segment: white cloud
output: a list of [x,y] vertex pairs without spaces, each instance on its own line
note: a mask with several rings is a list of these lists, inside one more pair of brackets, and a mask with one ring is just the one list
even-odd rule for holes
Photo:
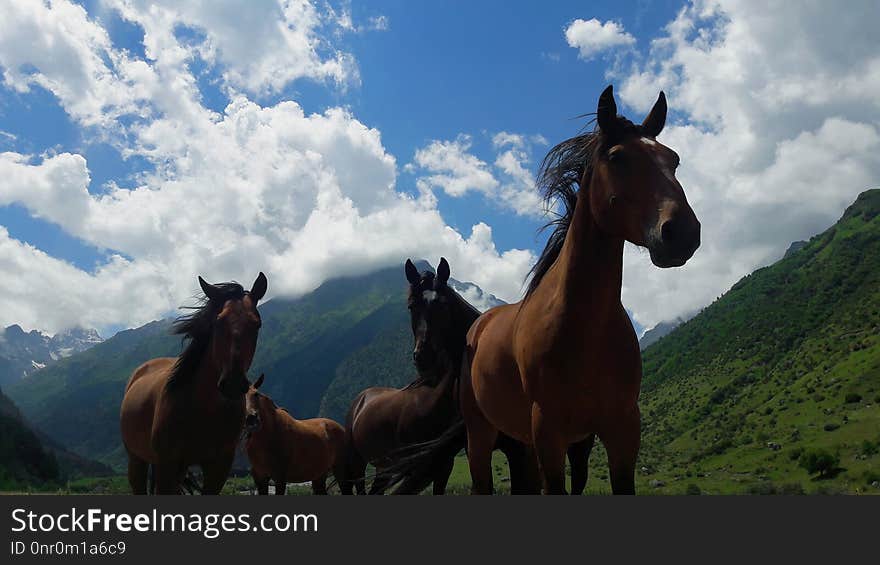
[[625,31],[622,25],[613,21],[603,22],[594,18],[589,20],[577,19],[570,23],[565,30],[565,37],[569,46],[578,49],[580,59],[589,60],[601,52],[616,47],[626,47],[634,45],[636,41],[632,35]]
[[705,1],[686,6],[653,43],[646,59],[618,77],[620,98],[641,113],[647,112],[662,87],[667,93],[673,118],[659,140],[675,149],[683,157],[678,177],[703,225],[702,246],[683,269],[658,270],[651,265],[645,253],[627,248],[623,299],[639,321],[649,326],[705,306],[746,274],[781,257],[790,242],[808,238],[832,225],[861,191],[877,186],[880,173],[880,52],[876,48],[874,22],[880,19],[880,5],[871,1],[848,4],[846,11],[831,3],[809,2],[795,8],[784,2],[769,2],[758,11],[747,3]]
[[[268,274],[270,295],[296,295],[311,290],[330,277],[363,273],[413,257],[448,257],[458,277],[473,281],[506,300],[518,299],[522,279],[535,258],[528,250],[496,250],[490,226],[480,223],[466,237],[446,225],[429,193],[416,199],[396,191],[396,161],[382,146],[380,132],[365,125],[343,108],[308,115],[292,100],[264,107],[233,87],[238,82],[256,92],[314,73],[289,69],[286,59],[261,58],[259,46],[254,57],[263,61],[252,70],[237,66],[240,43],[257,32],[247,26],[228,27],[214,20],[222,14],[234,19],[226,3],[205,18],[176,4],[142,11],[139,2],[110,3],[144,27],[147,60],[136,60],[113,50],[103,29],[65,1],[48,4],[35,3],[32,33],[55,37],[16,52],[7,43],[0,47],[0,60],[17,88],[35,79],[10,72],[6,62],[34,65],[52,58],[58,41],[73,42],[78,36],[58,24],[63,14],[73,13],[80,25],[91,26],[88,40],[77,40],[78,56],[65,66],[40,71],[60,86],[53,90],[68,113],[80,122],[108,130],[119,129],[117,117],[133,110],[118,100],[142,100],[135,106],[147,109],[118,142],[124,154],[145,157],[156,169],[138,176],[135,186],[112,186],[100,194],[88,193],[90,177],[85,157],[71,153],[32,155],[9,152],[0,154],[0,206],[16,202],[80,240],[110,252],[108,261],[89,273],[0,232],[0,284],[5,290],[0,302],[0,324],[16,323],[53,332],[78,324],[99,327],[140,324],[166,314],[188,301],[196,289],[197,273],[213,281],[236,279],[248,284],[260,269]],[[232,101],[221,115],[205,108],[187,62],[204,49],[226,65]],[[179,41],[172,31],[180,24],[202,27],[210,40],[196,46]],[[311,52],[304,50],[298,69],[316,64]],[[287,1],[283,9],[299,9],[308,16],[310,9]],[[254,6],[254,11],[268,10],[265,3]],[[80,99],[94,98],[84,107]]]
[[199,54],[209,61],[225,66],[224,76],[229,86],[259,95],[277,92],[292,81],[302,78],[333,81],[339,84],[358,80],[357,69],[352,55],[334,49],[321,34],[323,24],[320,13],[309,0],[254,0],[247,2],[232,0],[213,1],[208,3],[196,0],[103,0],[106,4],[118,10],[125,18],[142,26],[145,32],[144,40],[148,58],[159,60],[167,59],[186,54],[175,39],[175,30],[181,26],[192,28],[204,33],[204,41],[197,46]]
[[471,191],[481,192],[490,203],[509,209],[520,215],[537,215],[541,213],[541,199],[535,189],[534,175],[526,168],[530,163],[529,153],[533,144],[546,145],[546,140],[540,135],[528,137],[521,134],[502,132],[493,135],[492,143],[496,153],[494,168],[471,153],[472,141],[470,136],[462,134],[452,141],[433,140],[427,146],[416,151],[413,162],[407,166],[407,170],[431,173],[417,178],[417,185],[421,192],[426,193],[435,188],[440,188],[449,196],[460,197]]
[[415,165],[433,174],[422,177],[418,181],[422,188],[440,188],[447,194],[454,197],[459,197],[472,190],[491,195],[499,184],[490,171],[488,164],[470,153],[472,142],[470,136],[462,135],[451,141],[433,141],[427,146],[416,151],[413,161]]
[[53,1],[47,5],[42,2],[5,0],[2,7],[3,16],[0,20],[0,65],[5,85],[20,92],[28,92],[35,84],[54,93],[72,117],[87,125],[110,125],[115,117],[127,113],[139,113],[138,101],[143,99],[143,93],[138,90],[128,72],[137,70],[131,68],[132,63],[124,53],[113,52],[110,40],[105,30],[90,20],[82,7],[65,1]]

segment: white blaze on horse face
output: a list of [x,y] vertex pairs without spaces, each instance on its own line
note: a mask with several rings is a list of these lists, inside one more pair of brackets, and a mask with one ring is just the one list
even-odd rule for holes
[[670,166],[669,160],[667,156],[668,150],[664,151],[666,148],[657,142],[648,138],[642,137],[640,141],[651,148],[651,153],[658,168],[661,172],[670,182],[675,183],[676,181],[674,173],[674,168]]
[[437,292],[432,290],[425,290],[422,295],[424,300],[427,302],[431,302],[437,298]]

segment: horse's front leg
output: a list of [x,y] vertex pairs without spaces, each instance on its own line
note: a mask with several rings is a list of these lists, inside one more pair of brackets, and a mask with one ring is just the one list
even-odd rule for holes
[[215,495],[220,493],[227,479],[233,463],[234,457],[234,450],[232,453],[224,454],[212,461],[201,464],[203,472],[203,487],[202,494],[209,495]]
[[605,426],[609,431],[600,435],[608,456],[609,470],[613,494],[635,494],[635,470],[640,444],[640,414],[637,407],[627,414],[610,425]]
[[454,466],[455,458],[451,457],[437,468],[434,475],[432,490],[433,495],[444,495],[445,493],[449,478],[452,472]]
[[181,494],[181,469],[184,468],[182,464],[176,461],[162,461],[153,466],[155,477],[154,485],[155,487],[155,494],[164,495],[172,494],[173,495]]
[[545,494],[566,494],[565,485],[565,458],[568,445],[564,439],[559,425],[552,418],[549,413],[542,409],[537,403],[533,403],[531,412],[532,428],[535,449],[538,461],[543,478]]
[[595,438],[595,434],[588,435],[588,437],[581,441],[570,445],[567,451],[569,461],[571,468],[571,495],[577,495],[583,494],[588,478],[588,465],[591,452],[594,445]]

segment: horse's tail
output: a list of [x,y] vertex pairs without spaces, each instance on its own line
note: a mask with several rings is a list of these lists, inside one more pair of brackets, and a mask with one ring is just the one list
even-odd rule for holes
[[415,444],[411,444],[398,450],[388,457],[393,462],[383,469],[379,474],[388,481],[388,490],[393,489],[393,494],[418,494],[433,482],[436,470],[443,467],[466,446],[466,428],[463,420],[459,414],[455,421],[441,434],[435,439]]
[[366,391],[362,391],[355,399],[348,410],[343,428],[343,434],[341,451],[334,462],[334,480],[330,481],[329,487],[338,486],[343,494],[350,494],[356,483],[364,480],[363,474],[358,465],[359,456],[354,444],[353,433],[354,420],[364,404]]

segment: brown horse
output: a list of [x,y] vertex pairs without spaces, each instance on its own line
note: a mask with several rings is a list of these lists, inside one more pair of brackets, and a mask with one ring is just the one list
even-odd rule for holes
[[[442,257],[436,274],[428,270],[420,274],[412,261],[406,260],[405,271],[409,286],[408,304],[414,341],[413,360],[419,375],[417,379],[403,389],[372,387],[361,392],[353,402],[346,419],[346,454],[345,479],[341,485],[343,494],[351,494],[353,483],[359,495],[365,493],[364,475],[368,461],[377,467],[377,475],[371,486],[370,494],[383,494],[391,477],[382,471],[391,463],[388,457],[405,447],[436,438],[458,418],[457,384],[467,329],[479,315],[478,311],[447,285],[450,269],[447,261]],[[443,494],[458,450],[463,446],[463,435],[454,453],[437,459],[430,471],[434,494]]]
[[335,421],[324,418],[297,420],[284,409],[277,407],[271,398],[258,390],[265,379],[262,374],[246,393],[246,414],[245,424],[248,436],[246,450],[252,467],[251,472],[260,495],[267,495],[270,478],[274,483],[276,496],[285,494],[287,483],[294,483],[311,481],[313,494],[327,494],[326,480],[328,475],[342,459],[345,434],[343,427]]
[[[348,415],[346,425],[347,444],[346,473],[350,480],[343,485],[343,494],[350,494],[353,481],[359,494],[365,493],[364,474],[367,462],[375,462],[378,471],[370,490],[371,494],[381,494],[389,487],[397,485],[396,494],[418,493],[431,483],[435,495],[443,494],[457,453],[466,447],[466,436],[459,408],[458,387],[467,331],[481,313],[447,285],[450,272],[448,262],[442,257],[436,274],[428,270],[420,274],[411,260],[406,260],[405,271],[409,286],[408,305],[414,342],[413,359],[420,377],[404,389],[376,387],[365,390],[354,401]],[[497,447],[505,454],[509,463],[511,494],[527,494],[540,492],[540,479],[532,450],[503,434],[498,434]],[[572,484],[581,491],[586,483],[588,448],[584,443],[571,446],[569,452],[572,465]],[[429,457],[421,457],[426,445],[433,445]]]
[[520,303],[493,308],[476,321],[469,331],[461,394],[462,411],[467,429],[469,464],[475,493],[492,493],[491,455],[499,430],[535,448],[546,493],[565,493],[564,462],[567,446],[598,434],[607,451],[612,489],[615,494],[634,493],[636,461],[640,442],[640,417],[638,402],[642,370],[637,337],[620,299],[624,240],[648,249],[653,263],[661,268],[682,266],[700,245],[700,225],[674,175],[679,159],[675,152],[655,140],[665,124],[667,109],[663,92],[641,126],[618,116],[610,85],[599,98],[597,114],[598,130],[565,141],[553,148],[543,161],[538,181],[548,201],[562,200],[565,210],[536,266],[525,298]]
[[134,494],[146,494],[148,468],[151,464],[155,471],[155,485],[157,494],[178,494],[188,466],[197,464],[203,468],[203,494],[217,494],[222,489],[233,461],[245,418],[245,394],[250,386],[246,376],[254,355],[261,321],[256,306],[267,290],[266,276],[261,272],[248,292],[236,283],[209,284],[199,277],[199,282],[207,300],[191,314],[178,319],[172,331],[183,336],[188,343],[179,358],[160,358],[149,360],[134,371],[126,387],[120,418],[122,439],[129,457],[128,476]]

